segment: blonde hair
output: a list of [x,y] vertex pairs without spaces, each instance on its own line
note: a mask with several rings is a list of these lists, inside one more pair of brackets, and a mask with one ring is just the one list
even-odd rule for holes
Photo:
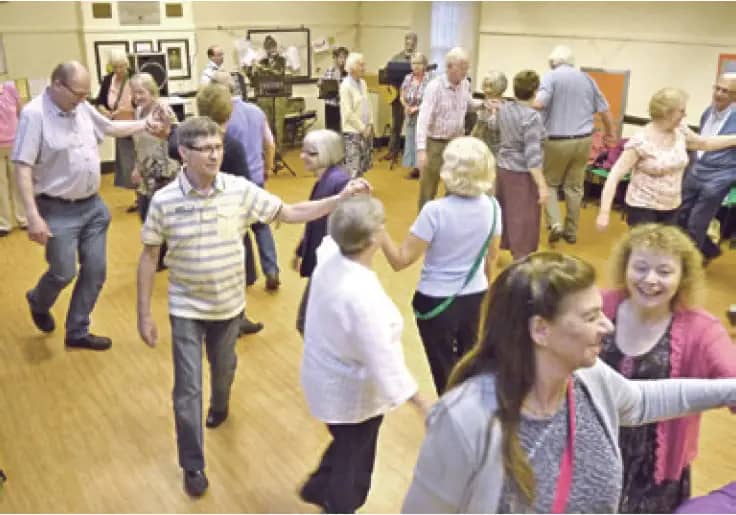
[[649,107],[649,114],[652,120],[660,120],[668,116],[673,110],[685,105],[689,96],[683,90],[678,88],[667,87],[656,91],[650,100]]
[[134,75],[130,80],[132,87],[135,83],[149,92],[153,98],[158,98],[160,93],[159,87],[152,75],[148,73],[142,72]]
[[440,171],[440,175],[448,192],[461,196],[470,197],[478,196],[492,191],[495,179],[495,160],[485,143],[479,139],[471,136],[463,136],[453,140],[448,144],[443,153],[443,163]]
[[127,68],[129,65],[129,63],[126,52],[120,49],[110,49],[108,56],[108,63],[111,67],[117,64],[124,64]]
[[482,88],[485,92],[486,89],[490,90],[490,96],[495,97],[501,96],[507,88],[508,84],[507,78],[503,72],[491,70],[484,77],[482,83]]
[[200,116],[207,116],[220,125],[225,124],[230,118],[233,107],[229,89],[225,85],[219,84],[210,84],[201,88],[196,97],[197,108]]
[[334,131],[327,129],[316,129],[307,133],[303,140],[303,144],[313,145],[318,154],[316,160],[318,167],[327,168],[336,165],[342,162],[344,158],[344,143],[341,135]]
[[701,303],[704,286],[704,275],[702,267],[702,256],[690,237],[678,227],[658,224],[642,224],[634,227],[616,242],[610,254],[610,274],[614,288],[626,290],[626,276],[628,264],[633,250],[644,248],[670,255],[681,262],[681,279],[676,293],[672,300],[672,308],[697,306]]
[[412,55],[411,60],[412,65],[416,62],[420,62],[426,67],[428,64],[428,60],[426,56],[422,53],[420,52],[416,52]]

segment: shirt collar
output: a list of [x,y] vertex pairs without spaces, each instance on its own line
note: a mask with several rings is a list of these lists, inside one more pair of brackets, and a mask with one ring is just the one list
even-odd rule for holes
[[43,100],[46,110],[51,114],[56,117],[67,118],[74,118],[77,113],[77,108],[67,112],[61,110],[58,106],[52,99],[48,92],[48,86],[44,91],[43,96]]
[[[463,83],[463,81],[462,81],[456,85],[455,85],[450,82],[448,77],[446,73],[444,73],[441,77],[442,82],[444,87],[451,90],[456,91],[462,87]],[[467,79],[462,79],[465,80]]]
[[733,110],[734,106],[734,104],[730,104],[721,111],[717,111],[714,105],[712,108],[712,116],[717,120],[723,119],[726,116]]
[[[189,196],[193,192],[198,196],[202,196],[191,184],[185,172],[186,167],[182,166],[178,174],[179,180],[180,188],[184,196]],[[219,172],[216,176],[213,185],[213,190],[211,194],[216,192],[221,194],[225,189],[225,181],[222,172]]]

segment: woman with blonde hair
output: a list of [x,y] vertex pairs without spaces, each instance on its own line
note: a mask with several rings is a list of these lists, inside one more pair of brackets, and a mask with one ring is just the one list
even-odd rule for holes
[[471,135],[484,141],[488,146],[495,158],[498,158],[498,152],[501,141],[500,130],[498,123],[498,113],[499,109],[503,104],[503,94],[507,88],[508,81],[504,73],[499,71],[491,70],[484,77],[481,86],[486,101],[493,101],[491,102],[486,102],[478,112],[478,119],[472,130]]
[[501,209],[497,201],[487,194],[492,190],[495,177],[495,167],[492,154],[483,142],[473,137],[460,137],[451,141],[444,150],[440,176],[448,193],[446,197],[430,201],[424,205],[402,245],[398,248],[386,232],[381,246],[393,270],[402,270],[424,256],[421,278],[412,302],[419,331],[429,362],[436,390],[439,395],[444,391],[450,371],[455,364],[475,343],[481,304],[491,278],[502,232]]
[[[121,50],[114,49],[110,52],[108,63],[112,71],[103,78],[98,95],[94,102],[100,112],[106,117],[113,120],[131,120],[135,119],[130,80],[131,76],[127,55]],[[135,165],[134,145],[132,137],[115,138],[115,173],[114,182],[115,186],[132,189],[134,186],[131,179],[132,171]],[[130,210],[134,211],[134,205]]]
[[416,124],[419,110],[423,97],[425,89],[431,78],[427,72],[428,60],[424,54],[417,52],[412,56],[411,61],[412,72],[406,75],[400,88],[399,100],[403,107],[405,116],[405,146],[403,154],[402,165],[411,170],[407,178],[416,179],[420,176],[416,161]]
[[622,153],[614,165],[602,189],[599,212],[596,223],[599,230],[604,230],[609,225],[610,211],[617,185],[628,173],[632,174],[625,198],[627,219],[629,227],[640,223],[662,223],[674,225],[676,221],[676,214],[682,199],[682,184],[683,174],[689,160],[687,150],[710,151],[736,146],[736,136],[698,136],[684,124],[687,94],[678,88],[663,88],[653,95],[649,104],[649,113],[652,120],[632,137],[626,144]]
[[432,409],[412,482],[401,511],[412,513],[616,513],[622,492],[622,460],[618,445],[619,428],[668,419],[736,403],[736,379],[630,381],[597,358],[603,338],[614,329],[603,313],[601,295],[595,284],[595,269],[581,259],[552,252],[537,252],[515,262],[501,272],[490,288],[484,325],[477,344],[452,373],[449,390]]
[[348,75],[341,83],[339,92],[341,124],[345,146],[345,167],[353,178],[362,176],[372,165],[373,127],[374,123],[370,98],[366,83],[363,77],[365,70],[365,62],[362,54],[351,52],[346,59],[346,68]]
[[[603,338],[602,359],[628,379],[704,378],[736,377],[736,350],[726,330],[717,318],[696,306],[704,285],[700,254],[690,238],[679,227],[648,224],[635,226],[616,244],[610,257],[614,289],[603,292],[603,311],[615,324],[615,331]],[[623,462],[623,488],[619,511],[623,513],[672,513],[678,505],[690,497],[690,465],[696,455],[700,416],[695,414],[673,420],[620,430],[619,441]]]

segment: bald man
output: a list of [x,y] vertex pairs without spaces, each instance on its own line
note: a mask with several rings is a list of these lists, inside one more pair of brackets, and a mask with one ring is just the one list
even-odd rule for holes
[[201,75],[200,82],[200,86],[208,85],[212,80],[214,74],[221,69],[224,62],[224,50],[218,45],[212,45],[207,50],[208,62]]
[[90,316],[106,276],[106,235],[111,215],[98,193],[100,182],[100,159],[98,147],[105,136],[124,137],[145,130],[157,135],[163,133],[165,124],[158,108],[146,119],[134,121],[113,121],[106,118],[87,102],[90,92],[90,74],[80,63],[73,61],[58,65],[52,72],[51,83],[44,92],[26,105],[21,114],[12,156],[15,165],[18,188],[27,213],[28,235],[32,241],[45,246],[49,269],[26,295],[34,325],[43,332],[50,333],[55,329],[55,322],[50,310],[62,289],[71,283],[77,274],[77,258],[79,263],[79,270],[66,319],[65,347],[106,351],[111,345],[111,339],[89,333]]
[[[679,222],[697,244],[707,261],[720,255],[720,251],[706,236],[709,223],[713,219],[730,189],[736,182],[736,148],[731,147],[722,150],[714,151],[698,151],[685,177],[683,185],[682,202],[679,214]],[[733,105],[736,100],[736,77],[729,75],[721,75],[713,86],[712,103],[702,114],[700,122],[700,135],[707,136],[736,134],[736,110]]]

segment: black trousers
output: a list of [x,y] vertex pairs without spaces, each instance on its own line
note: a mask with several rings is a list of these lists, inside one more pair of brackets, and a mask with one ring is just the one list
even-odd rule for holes
[[[484,292],[456,297],[453,303],[442,313],[433,319],[425,320],[415,319],[429,363],[437,393],[441,395],[444,391],[451,372],[456,363],[474,346],[477,340],[481,306],[486,292]],[[411,306],[420,313],[426,313],[442,302],[445,298],[431,297],[416,291]]]
[[378,432],[383,419],[381,415],[356,424],[328,424],[327,426],[333,438],[323,455],[319,466],[310,476],[301,491],[312,499],[320,499],[323,507],[327,513],[353,513],[365,503],[370,488],[372,472],[374,467]]
[[325,128],[336,132],[340,135],[342,133],[341,128],[341,124],[340,107],[328,104],[325,104]]
[[392,124],[389,145],[389,151],[397,153],[401,150],[401,136],[404,120],[404,108],[398,98],[391,103],[392,111]]
[[252,240],[250,236],[250,232],[246,230],[243,240],[245,251],[245,264],[246,282],[246,286],[250,286],[256,282],[257,278],[255,256],[253,248]]
[[626,212],[627,224],[631,227],[641,224],[650,223],[656,223],[666,225],[677,225],[677,216],[678,210],[657,210],[626,205]]

